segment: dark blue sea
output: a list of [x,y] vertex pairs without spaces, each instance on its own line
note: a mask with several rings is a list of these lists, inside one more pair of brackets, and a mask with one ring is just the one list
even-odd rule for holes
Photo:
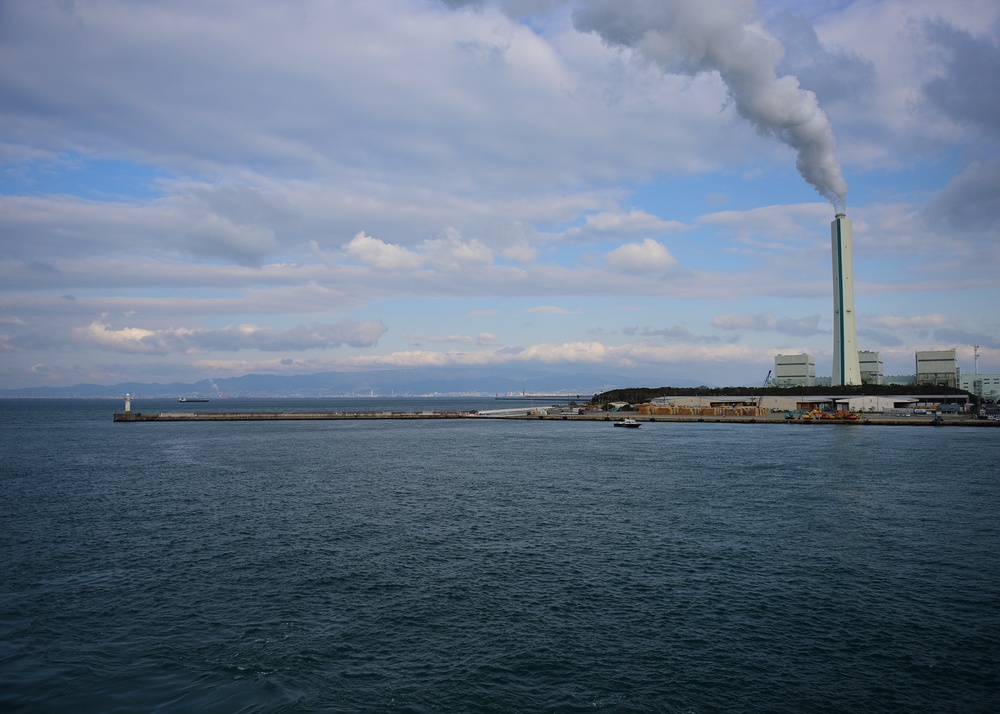
[[[1000,429],[844,425],[646,424],[637,430],[615,429],[605,422],[460,420],[393,421],[113,423],[121,401],[6,401],[0,403],[0,705],[4,712],[997,712],[1000,704]],[[371,400],[228,401],[184,406],[183,410],[413,410],[497,407],[493,400]],[[177,411],[176,402],[135,402],[133,411]]]

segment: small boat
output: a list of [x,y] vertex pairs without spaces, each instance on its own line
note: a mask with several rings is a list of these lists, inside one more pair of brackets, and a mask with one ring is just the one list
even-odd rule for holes
[[621,420],[614,423],[614,427],[633,428],[639,428],[641,424],[634,419],[630,418],[625,418]]
[[180,397],[177,401],[182,403],[199,402],[207,402],[211,401],[207,398]]

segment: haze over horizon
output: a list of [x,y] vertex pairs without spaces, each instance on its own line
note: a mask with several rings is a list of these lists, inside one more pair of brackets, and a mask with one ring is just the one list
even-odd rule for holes
[[845,200],[853,226],[859,346],[882,352],[886,374],[912,374],[914,350],[956,348],[963,373],[973,372],[973,345],[979,345],[981,373],[1000,373],[1000,4],[987,0],[758,0],[397,0],[337,2],[42,0],[0,5],[0,388],[202,380],[245,375],[435,367],[524,368],[566,373],[662,375],[662,384],[759,385],[777,353],[811,352],[819,375],[830,375],[833,329],[829,222]]

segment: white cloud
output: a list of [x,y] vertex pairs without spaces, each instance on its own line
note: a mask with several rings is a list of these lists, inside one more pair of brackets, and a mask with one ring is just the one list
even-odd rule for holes
[[[992,247],[997,244],[993,234],[1000,211],[1000,158],[987,161],[974,162],[953,179],[949,183],[922,212],[922,219],[939,234],[970,233],[988,236],[982,243],[982,247]],[[1000,119],[997,119],[997,130],[1000,134]],[[996,64],[1000,69],[1000,58]]]
[[647,273],[660,274],[669,270],[677,264],[676,260],[662,244],[648,237],[640,243],[633,243],[620,246],[606,255],[607,264],[614,270],[629,273]]
[[362,231],[356,234],[352,240],[343,247],[344,253],[351,259],[378,269],[391,271],[402,270],[412,270],[420,268],[424,259],[419,255],[400,246],[386,243],[379,239],[369,236]]
[[343,246],[343,253],[355,261],[381,270],[400,271],[416,270],[426,266],[439,271],[450,272],[463,271],[492,264],[494,255],[483,243],[475,239],[467,241],[463,240],[456,230],[449,228],[444,237],[425,241],[412,251],[401,245],[388,243],[360,232],[348,243]]
[[488,351],[454,352],[406,351],[389,354],[352,357],[338,363],[341,368],[402,367],[473,365],[545,364],[550,365],[602,365],[609,368],[642,365],[684,364],[703,362],[735,362],[739,361],[768,363],[773,360],[774,352],[731,343],[715,345],[686,343],[661,346],[641,344],[629,345],[610,345],[595,341],[590,342],[576,341],[563,343],[541,343],[519,348]]
[[[32,364],[46,364],[45,380],[107,374],[105,350],[127,351],[139,363],[168,352],[172,378],[216,363],[288,370],[336,364],[323,344],[366,345],[382,329],[387,333],[362,358],[503,360],[512,337],[580,355],[581,337],[620,334],[620,305],[632,306],[636,324],[676,324],[676,328],[637,328],[636,338],[713,346],[733,340],[776,346],[776,335],[798,335],[811,351],[829,342],[821,333],[830,310],[828,205],[795,175],[795,158],[784,145],[755,134],[716,73],[679,78],[643,59],[670,55],[652,34],[648,46],[617,50],[572,27],[575,2],[483,1],[476,12],[455,12],[427,0],[342,3],[227,0],[209,4],[94,0],[86,3],[13,3],[4,9],[4,62],[0,63],[0,313],[20,319],[3,321],[4,379],[30,381]],[[833,121],[840,157],[852,186],[857,304],[882,339],[904,351],[965,321],[990,335],[996,301],[998,136],[994,92],[1000,6],[994,0],[834,2],[761,3],[761,29],[788,42],[782,71],[799,71]],[[404,333],[461,337],[464,352],[433,358],[404,351]],[[345,315],[374,326],[371,333],[327,328]],[[666,3],[636,0],[629,23]],[[448,322],[450,315],[494,318],[474,328]],[[922,325],[891,322],[900,314],[941,317]],[[523,319],[526,305],[541,314],[580,316],[565,320]],[[639,352],[604,344],[605,354],[637,361]],[[587,6],[620,14],[621,3],[600,0]],[[616,294],[602,303],[588,300],[611,284]],[[713,332],[697,335],[680,323],[709,325]],[[260,359],[232,351],[271,350]]]
[[763,206],[747,210],[728,210],[703,215],[698,218],[700,224],[719,226],[731,233],[738,243],[766,248],[770,250],[798,246],[828,237],[820,227],[828,225],[835,215],[828,203],[816,203]]
[[560,239],[584,242],[634,238],[639,236],[664,235],[689,229],[690,227],[681,222],[661,219],[644,211],[634,209],[626,213],[606,211],[584,217],[583,225],[571,227],[560,235]]
[[107,324],[99,321],[94,321],[89,325],[76,331],[78,337],[84,341],[101,348],[114,351],[126,352],[161,353],[176,351],[178,341],[181,336],[178,331],[156,331],[139,328],[128,327],[113,329]]
[[921,329],[941,327],[951,324],[953,320],[943,314],[932,314],[930,315],[914,316],[880,315],[869,316],[864,319],[865,324],[890,329],[912,328]]
[[82,342],[105,350],[129,353],[164,354],[175,353],[196,354],[212,351],[237,351],[247,349],[269,351],[286,351],[335,348],[346,344],[358,347],[372,347],[386,331],[385,325],[377,320],[358,323],[345,319],[337,323],[329,324],[314,323],[310,325],[281,329],[244,324],[215,329],[199,328],[173,328],[153,330],[135,327],[114,328],[101,320],[95,320],[87,326],[75,330],[75,334]]
[[259,266],[276,248],[277,244],[273,230],[261,226],[236,224],[228,219],[215,215],[208,215],[198,221],[186,235],[185,241],[191,253],[196,256],[219,257],[230,259],[241,265]]
[[445,336],[426,336],[426,341],[433,343],[444,343],[467,344],[473,344],[475,341],[473,337],[466,335],[449,335]]
[[731,330],[775,330],[778,322],[773,314],[754,314],[754,315],[744,314],[729,314],[716,316],[712,318],[712,325],[720,329]]
[[[934,0],[882,0],[878,2],[851,2],[838,12],[824,13],[816,27],[820,41],[830,49],[847,51],[857,58],[870,63],[874,73],[874,85],[855,95],[848,94],[826,105],[838,132],[838,144],[842,161],[860,169],[912,167],[915,161],[932,156],[955,142],[969,139],[968,134],[945,115],[929,109],[922,96],[925,84],[934,78],[944,76],[947,70],[946,55],[926,35],[927,22],[940,21],[978,37],[996,35],[996,28],[1000,22],[1000,5],[990,0],[961,0],[945,3]],[[951,81],[962,84],[976,80],[955,75]],[[980,65],[972,74],[981,75],[988,70]],[[993,99],[982,97],[984,103]]]
[[804,336],[820,334],[824,331],[818,327],[822,317],[818,314],[805,317],[791,318],[777,318],[773,313],[758,313],[756,314],[731,314],[714,316],[711,321],[712,325],[718,329],[729,330],[770,331],[797,336]]
[[[348,181],[367,175],[371,166],[387,166],[425,183],[461,185],[473,177],[481,187],[507,191],[512,181],[522,187],[550,185],[553,175],[576,179],[611,171],[624,177],[630,164],[647,170],[675,163],[648,111],[643,115],[607,111],[605,91],[623,94],[622,81],[633,81],[608,67],[611,52],[596,40],[571,31],[547,39],[489,7],[481,13],[443,14],[407,0],[331,5],[320,1],[278,6],[267,2],[224,2],[211,8],[192,5],[165,10],[158,5],[103,1],[73,10],[55,5],[9,12],[4,18],[15,40],[9,48],[24,60],[38,82],[17,92],[21,112],[32,112],[38,123],[19,126],[21,145],[55,136],[64,137],[63,149],[99,137],[100,144],[189,171],[219,170],[238,159],[258,171],[343,175]],[[679,121],[694,122],[706,108],[693,101],[673,108]],[[678,144],[677,154],[690,161],[695,148]],[[711,137],[706,136],[699,148],[712,151]],[[629,133],[647,141],[623,143]],[[587,153],[575,150],[584,142],[592,147]]]
[[[465,335],[429,336],[425,338],[427,342],[434,343],[444,343],[474,345],[484,346],[497,344],[498,342],[496,335],[486,332],[482,332],[475,336]],[[415,335],[413,339],[422,339]]]
[[426,241],[421,246],[422,251],[427,255],[429,264],[439,270],[454,271],[474,269],[479,266],[491,264],[493,260],[492,252],[479,240],[463,241],[456,229],[450,228],[446,232],[445,237]]
[[543,305],[529,308],[526,309],[525,312],[536,314],[553,315],[560,315],[571,314],[573,311],[567,309],[562,307],[550,305]]

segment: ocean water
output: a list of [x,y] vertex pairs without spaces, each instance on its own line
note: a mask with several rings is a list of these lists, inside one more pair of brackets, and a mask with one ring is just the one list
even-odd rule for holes
[[[1000,699],[1000,429],[657,423],[626,431],[602,422],[447,420],[439,421],[112,423],[118,401],[0,401],[0,710],[11,712],[529,712],[996,712]],[[313,410],[486,408],[493,400],[312,401],[187,404],[200,409]],[[164,402],[134,404],[137,412],[177,409]]]

